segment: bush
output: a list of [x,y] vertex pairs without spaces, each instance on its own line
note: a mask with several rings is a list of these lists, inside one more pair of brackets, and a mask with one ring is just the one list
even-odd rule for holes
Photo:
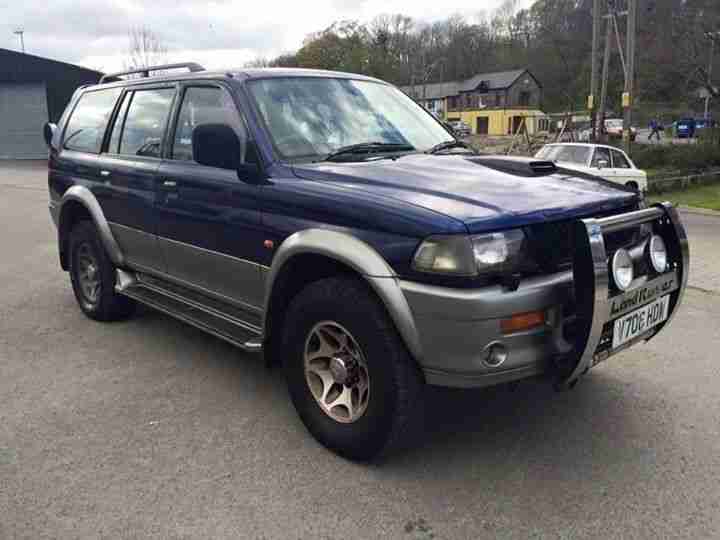
[[686,172],[701,172],[711,168],[720,167],[720,144],[710,142],[713,140],[711,136],[709,141],[696,144],[668,145],[643,145],[637,144],[633,146],[632,159],[640,169],[671,169]]

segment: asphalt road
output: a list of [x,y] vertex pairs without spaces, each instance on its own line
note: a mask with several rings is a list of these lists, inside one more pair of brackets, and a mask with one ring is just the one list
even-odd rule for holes
[[101,324],[88,321],[77,308],[66,276],[58,267],[54,231],[48,215],[44,173],[40,168],[0,165],[0,539],[87,538],[288,538],[399,539],[502,538],[669,538],[708,539],[720,537],[720,263],[717,253],[720,218],[686,215],[694,256],[690,288],[682,311],[664,335],[603,363],[570,393],[556,393],[543,383],[524,383],[514,393],[505,388],[476,391],[431,390],[427,395],[431,412],[423,445],[380,466],[355,465],[327,452],[308,435],[293,411],[279,372],[265,370],[260,361],[168,317],[148,311],[125,323]]

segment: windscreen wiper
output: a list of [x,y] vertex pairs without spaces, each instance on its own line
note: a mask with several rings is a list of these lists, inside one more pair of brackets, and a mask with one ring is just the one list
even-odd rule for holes
[[339,156],[351,154],[365,154],[381,152],[404,151],[410,151],[415,149],[413,146],[405,143],[368,142],[341,147],[328,154],[323,160],[327,161],[331,160]]
[[474,150],[468,144],[458,140],[449,140],[440,143],[430,148],[426,153],[430,154],[434,154],[439,152],[453,148],[464,148],[470,150]]

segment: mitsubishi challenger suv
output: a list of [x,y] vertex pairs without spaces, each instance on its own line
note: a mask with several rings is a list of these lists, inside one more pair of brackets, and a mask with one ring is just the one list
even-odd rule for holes
[[91,320],[110,321],[130,317],[137,302],[155,308],[281,366],[295,407],[306,428],[324,445],[349,459],[372,460],[406,444],[421,412],[424,385],[477,388],[542,376],[559,388],[571,388],[599,362],[662,331],[678,308],[687,282],[689,258],[687,238],[675,208],[668,203],[647,206],[639,193],[587,174],[566,170],[543,160],[479,155],[451,135],[439,121],[395,87],[376,79],[352,74],[296,69],[252,69],[209,73],[195,63],[148,68],[134,79],[116,73],[76,92],[58,124],[46,124],[44,134],[49,146],[49,210],[57,227],[60,266],[68,272],[80,308]]

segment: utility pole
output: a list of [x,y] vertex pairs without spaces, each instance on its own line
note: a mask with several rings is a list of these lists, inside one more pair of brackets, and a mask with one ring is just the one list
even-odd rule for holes
[[[708,86],[712,87],[712,75],[714,59],[714,56],[716,41],[720,36],[720,30],[715,32],[707,32],[706,36],[711,42],[710,54],[708,68],[707,72]],[[704,117],[706,121],[709,119],[709,107],[711,96],[711,92],[709,88],[707,90],[707,95],[705,99],[705,110]]]
[[598,122],[600,125],[601,134],[604,133],[604,124],[606,104],[610,57],[612,42],[612,26],[609,16],[606,16],[606,29],[605,46],[603,62],[601,93]]
[[24,35],[24,30],[22,29],[18,29],[13,32],[14,34],[19,36],[19,39],[21,47],[21,51],[25,54]]
[[597,141],[597,119],[596,114],[597,108],[598,86],[598,55],[600,44],[600,34],[601,14],[600,12],[601,0],[593,0],[593,25],[592,46],[591,69],[591,83],[590,94],[588,98],[588,108],[591,114],[591,142]]
[[637,23],[637,0],[628,0],[627,41],[627,70],[625,78],[625,86],[622,100],[622,104],[624,108],[623,135],[626,153],[630,154],[631,150],[631,137],[632,107],[634,99],[635,55],[635,50]]

